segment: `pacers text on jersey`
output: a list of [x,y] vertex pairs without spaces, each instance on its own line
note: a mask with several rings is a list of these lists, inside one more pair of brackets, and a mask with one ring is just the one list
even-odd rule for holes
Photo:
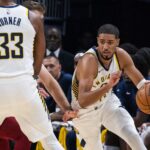
[[0,18],[0,27],[6,25],[11,25],[20,26],[21,20],[21,18],[13,17],[9,17],[11,16],[7,17]]

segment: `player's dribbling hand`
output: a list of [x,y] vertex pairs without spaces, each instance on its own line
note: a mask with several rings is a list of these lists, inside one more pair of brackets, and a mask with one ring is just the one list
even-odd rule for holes
[[67,110],[64,114],[62,118],[64,122],[68,122],[67,121],[77,117],[77,115],[78,111]]
[[110,79],[108,83],[113,87],[119,82],[121,75],[122,72],[120,71],[116,71],[118,72],[115,72],[110,75]]

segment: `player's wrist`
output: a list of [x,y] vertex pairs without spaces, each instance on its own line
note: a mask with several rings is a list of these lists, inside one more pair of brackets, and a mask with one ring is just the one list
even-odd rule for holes
[[146,81],[144,78],[137,84],[136,88],[137,86],[137,89],[139,89],[143,86],[145,86],[143,85],[147,82]]
[[77,110],[81,109],[82,107],[80,105],[78,100],[72,100],[71,105],[72,109],[76,111]]
[[64,112],[72,110],[72,107],[71,106],[67,106],[64,111]]
[[106,90],[108,90],[108,91],[113,87],[111,83],[107,83],[105,86]]

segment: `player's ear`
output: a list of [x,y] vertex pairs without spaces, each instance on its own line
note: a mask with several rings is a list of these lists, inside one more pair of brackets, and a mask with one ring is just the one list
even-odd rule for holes
[[97,35],[97,45],[98,43],[98,39],[99,37]]
[[117,38],[117,46],[119,46],[120,40],[120,38]]

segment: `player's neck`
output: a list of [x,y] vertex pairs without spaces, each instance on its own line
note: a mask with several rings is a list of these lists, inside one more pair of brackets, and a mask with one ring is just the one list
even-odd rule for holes
[[104,65],[105,68],[109,68],[110,64],[112,60],[112,58],[108,59],[104,59],[99,53],[99,58],[100,62]]
[[112,60],[113,59],[106,60],[102,58],[101,60],[104,67],[108,69]]
[[0,6],[12,6],[17,4],[12,0],[7,0],[3,1],[5,0],[0,0]]

